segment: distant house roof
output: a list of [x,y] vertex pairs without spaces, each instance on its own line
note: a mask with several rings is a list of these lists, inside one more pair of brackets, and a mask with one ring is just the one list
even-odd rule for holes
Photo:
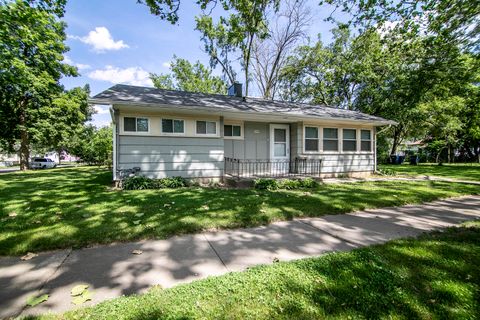
[[98,104],[145,105],[157,105],[196,108],[202,108],[207,111],[252,113],[261,114],[272,114],[324,119],[347,120],[353,120],[365,122],[372,122],[380,125],[395,124],[395,122],[371,115],[356,111],[335,108],[319,105],[312,105],[304,103],[298,103],[270,100],[258,98],[244,97],[246,98],[225,95],[197,93],[191,92],[159,89],[150,87],[146,87],[117,84],[91,98],[89,102]]

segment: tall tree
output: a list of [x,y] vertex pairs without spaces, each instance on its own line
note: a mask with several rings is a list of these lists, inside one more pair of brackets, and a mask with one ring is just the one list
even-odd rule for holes
[[227,86],[221,77],[212,75],[212,69],[205,66],[198,61],[192,65],[189,61],[174,56],[170,66],[171,74],[150,74],[150,78],[156,88],[166,89],[207,93],[225,94]]
[[20,139],[20,165],[22,170],[28,169],[29,153],[29,146],[40,115],[39,109],[43,106],[52,105],[52,99],[64,90],[59,83],[61,76],[70,76],[77,75],[76,69],[66,64],[62,63],[63,55],[68,49],[64,43],[66,38],[65,25],[60,19],[63,14],[64,5],[65,1],[8,1],[4,0],[0,8],[0,80],[0,124],[2,128],[0,132],[0,139],[11,150],[16,139]]
[[245,95],[249,94],[249,83],[251,80],[250,72],[254,42],[257,39],[264,39],[269,36],[267,24],[267,12],[270,10],[277,11],[279,7],[279,0],[258,0],[254,1],[248,0],[222,1],[225,11],[231,14],[227,17],[221,17],[217,23],[213,23],[213,18],[209,15],[203,14],[196,18],[197,23],[196,27],[202,34],[202,39],[205,45],[205,50],[210,57],[210,61],[213,68],[220,65],[224,74],[230,82],[234,82],[236,76],[230,58],[238,49],[239,53],[239,61],[244,74],[245,88]]
[[272,14],[269,18],[271,21],[269,25],[269,36],[264,39],[257,38],[254,42],[253,53],[253,76],[262,96],[267,99],[274,99],[278,86],[280,71],[285,64],[287,56],[290,54],[295,45],[306,38],[306,29],[310,24],[312,18],[308,7],[305,0],[289,0],[282,3],[278,14]]
[[52,103],[47,105],[41,106],[38,110],[38,119],[36,125],[31,130],[33,138],[32,141],[36,146],[41,146],[49,150],[55,150],[59,155],[59,162],[61,152],[68,149],[71,138],[80,132],[83,128],[85,121],[90,120],[93,112],[92,108],[88,103],[88,98],[90,90],[87,84],[84,88],[77,87],[62,93],[53,98]]

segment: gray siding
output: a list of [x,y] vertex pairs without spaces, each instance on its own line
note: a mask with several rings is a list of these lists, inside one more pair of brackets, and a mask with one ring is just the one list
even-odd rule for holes
[[223,176],[224,162],[223,164],[224,150],[223,139],[219,138],[180,137],[126,136],[119,135],[119,143],[118,156],[119,158],[118,169],[126,169],[134,167],[140,167],[142,174],[151,178],[159,178],[176,176],[180,176],[188,178],[202,178],[219,177]]
[[225,157],[231,157],[239,159],[269,159],[269,123],[255,122],[244,122],[244,140],[225,139],[224,146],[225,144]]

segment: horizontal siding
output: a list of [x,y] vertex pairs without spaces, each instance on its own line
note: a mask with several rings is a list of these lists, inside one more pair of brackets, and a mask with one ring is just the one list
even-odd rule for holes
[[327,153],[325,154],[304,154],[301,156],[311,159],[322,159],[321,172],[324,173],[338,173],[361,172],[374,172],[374,155],[371,153],[343,154],[341,153],[337,154]]
[[119,154],[118,169],[126,169],[137,167],[141,168],[140,174],[153,178],[159,178],[177,176],[188,178],[219,177],[223,176],[224,158],[223,139],[180,137],[155,137],[133,136],[119,136]]

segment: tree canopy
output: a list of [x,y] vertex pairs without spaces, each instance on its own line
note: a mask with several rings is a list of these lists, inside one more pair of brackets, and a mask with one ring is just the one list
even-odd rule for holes
[[155,87],[163,89],[177,90],[195,92],[221,94],[226,94],[227,84],[218,76],[214,76],[212,73],[212,69],[205,66],[198,61],[193,64],[186,60],[174,56],[173,60],[170,65],[170,74],[150,74],[150,77]]

